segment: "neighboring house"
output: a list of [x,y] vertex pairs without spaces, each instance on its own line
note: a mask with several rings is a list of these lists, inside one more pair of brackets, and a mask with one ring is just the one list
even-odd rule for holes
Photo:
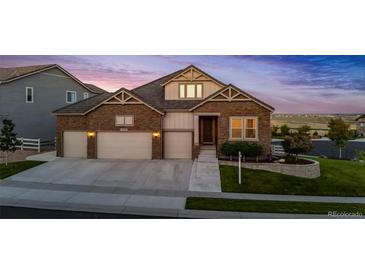
[[360,136],[365,137],[365,114],[364,114],[360,116],[356,119],[357,123],[357,132]]
[[83,83],[58,65],[46,65],[6,68],[0,68],[0,119],[12,119],[16,126],[15,131],[19,137],[30,138],[38,138],[45,140],[54,138],[56,134],[56,124],[55,117],[51,114],[54,109],[91,97],[104,91],[92,85]]
[[112,94],[101,94],[87,100],[58,109],[54,113],[57,117],[57,156],[69,157],[129,159],[189,159],[198,157],[201,146],[208,145],[212,147],[216,147],[227,141],[238,141],[257,142],[264,147],[264,155],[270,152],[271,138],[271,114],[274,108],[231,84],[226,85],[194,66],[185,68],[132,90],[128,90],[123,88]]

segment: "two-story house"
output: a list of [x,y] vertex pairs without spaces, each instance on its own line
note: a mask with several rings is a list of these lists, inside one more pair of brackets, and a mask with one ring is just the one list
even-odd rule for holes
[[30,138],[38,138],[45,140],[54,138],[56,134],[56,123],[55,118],[52,114],[52,111],[57,108],[68,105],[104,92],[106,92],[95,86],[88,84],[82,82],[58,65],[43,65],[22,67],[0,68],[0,119],[11,119],[15,124],[15,130],[19,137]]
[[260,143],[264,149],[264,155],[270,152],[271,137],[270,120],[273,107],[233,85],[223,83],[193,65],[131,90],[123,88],[112,94],[101,94],[89,99],[58,109],[54,113],[57,117],[57,156],[111,159],[189,159],[197,157],[201,148],[207,146],[215,148],[226,142],[243,141]]

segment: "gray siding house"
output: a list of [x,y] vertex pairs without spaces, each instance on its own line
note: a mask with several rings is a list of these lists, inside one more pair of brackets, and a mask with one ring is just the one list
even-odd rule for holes
[[0,68],[0,119],[11,119],[15,124],[15,131],[18,137],[31,138],[39,138],[42,140],[49,140],[54,138],[56,134],[56,121],[51,112],[55,109],[87,98],[105,92],[105,91],[91,84],[85,84],[59,66],[55,65],[46,65],[22,67],[10,68]]

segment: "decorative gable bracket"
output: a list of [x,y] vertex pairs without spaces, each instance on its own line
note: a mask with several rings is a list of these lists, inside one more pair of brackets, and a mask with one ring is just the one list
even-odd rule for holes
[[125,90],[122,90],[122,91],[113,96],[107,100],[104,104],[114,104],[118,105],[137,104],[144,104],[143,102],[134,96],[129,93]]

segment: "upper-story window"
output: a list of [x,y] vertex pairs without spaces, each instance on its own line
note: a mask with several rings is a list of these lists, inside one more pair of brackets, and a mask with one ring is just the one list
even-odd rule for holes
[[188,83],[190,84],[179,84],[179,98],[186,99],[202,98],[203,96],[203,85],[201,84],[192,84]]
[[115,125],[118,126],[133,126],[134,124],[134,116],[132,115],[117,115],[115,119]]
[[365,128],[365,123],[360,123],[360,127],[363,128]]
[[88,92],[84,92],[83,95],[84,100],[85,99],[89,98],[89,93]]
[[34,96],[33,87],[26,87],[26,103],[34,103]]
[[75,103],[77,100],[77,95],[76,91],[66,91],[66,103]]

